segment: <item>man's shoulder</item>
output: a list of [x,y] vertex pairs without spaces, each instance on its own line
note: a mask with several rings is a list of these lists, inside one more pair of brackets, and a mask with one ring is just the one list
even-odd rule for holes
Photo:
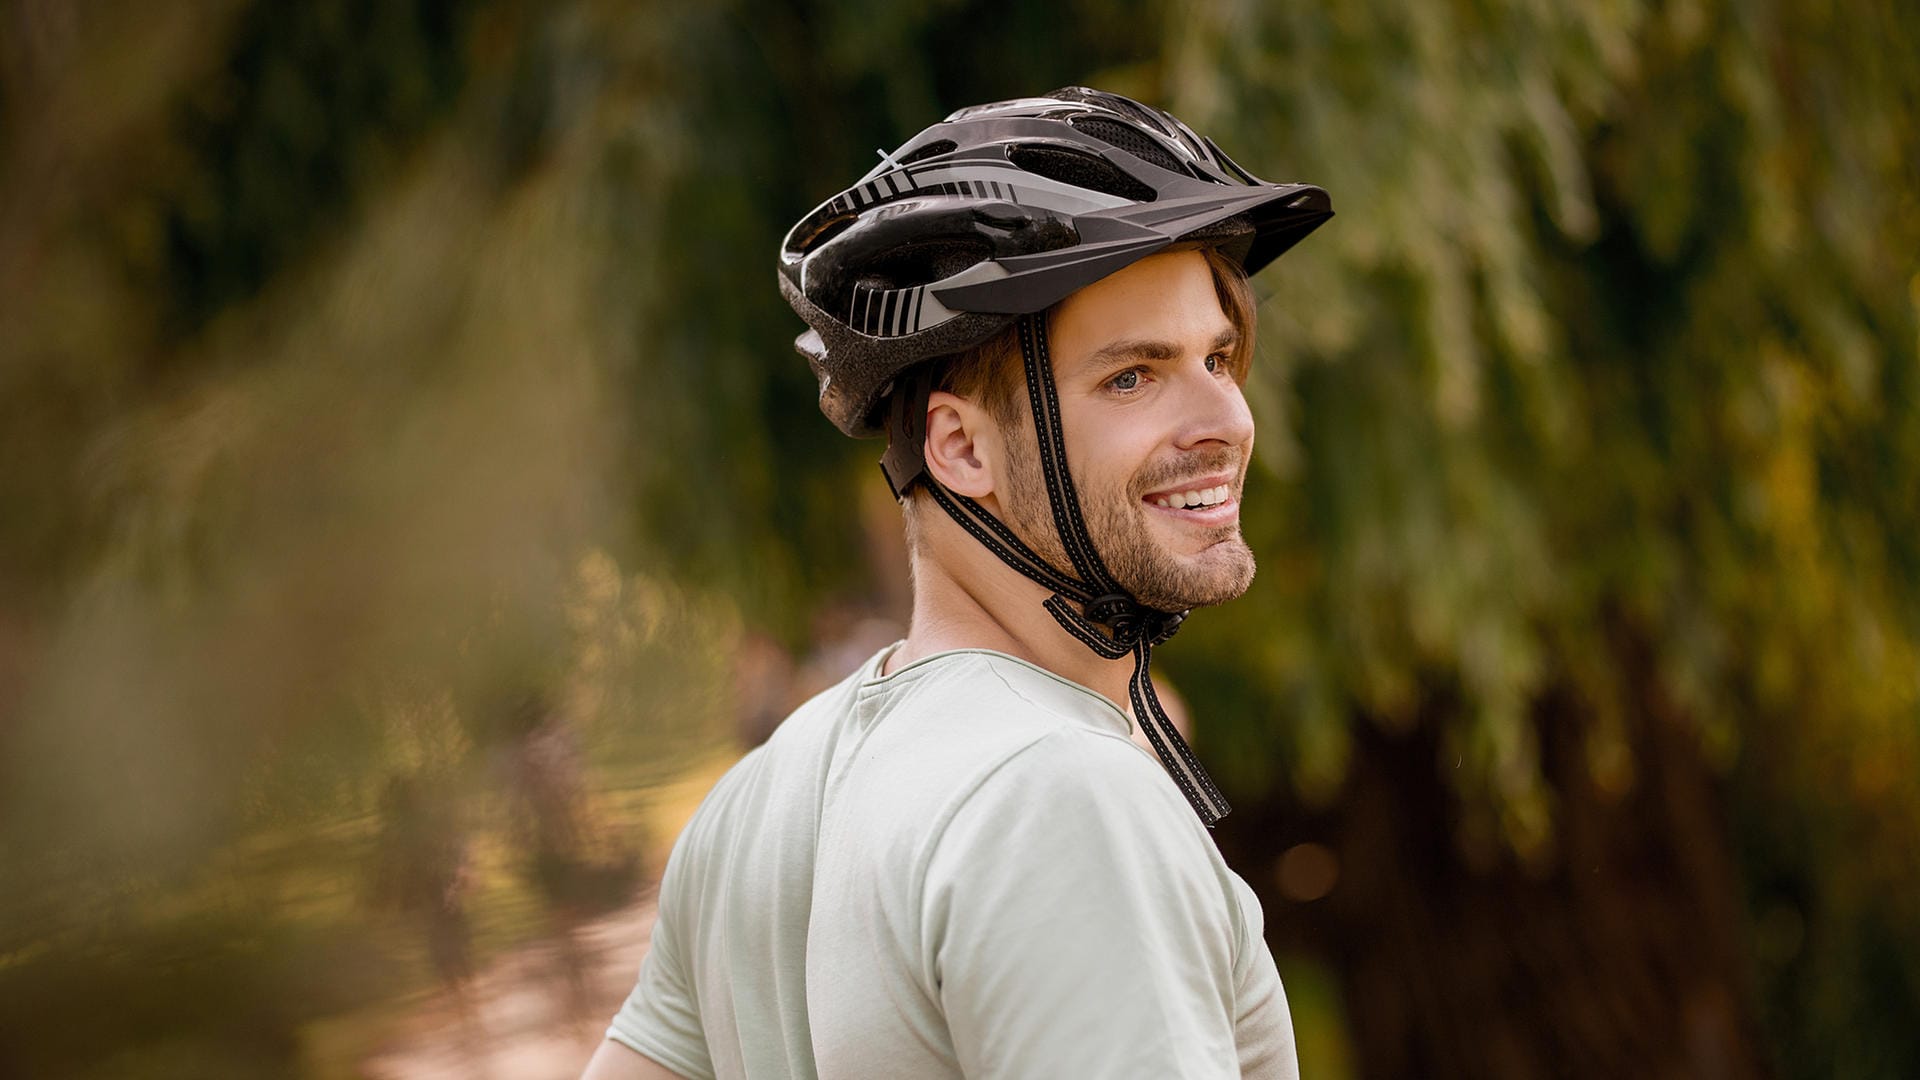
[[1011,727],[1033,735],[1062,725],[1126,737],[1130,723],[1112,703],[1095,692],[1054,673],[1007,654],[983,649],[949,651],[922,659],[869,686],[870,693],[885,697],[901,715],[965,718],[972,725],[990,728]]
[[1072,768],[1070,759],[1099,759],[1111,768],[1115,756],[1138,751],[1129,741],[1130,723],[1110,702],[1087,689],[1013,657],[982,649],[940,654],[907,667],[867,688],[861,720],[867,731],[857,756],[861,770],[901,771],[936,786],[975,787],[1016,759],[1027,759],[1027,768]]
[[971,650],[939,654],[863,686],[848,736],[840,743],[824,790],[829,827],[823,839],[829,846],[849,842],[866,851],[908,849],[924,852],[959,809],[980,798],[1000,799],[1009,775],[1036,776],[1059,773],[1071,784],[1078,777],[1129,775],[1128,784],[1150,782],[1157,767],[1130,742],[1127,718],[1097,694],[1004,654]]
[[[1092,833],[1124,833],[1143,850],[1211,850],[1205,832],[1159,762],[1132,740],[1130,721],[1107,701],[1082,686],[1003,654],[977,653],[947,668],[948,681],[928,687],[928,698],[909,710],[918,714],[900,725],[897,747],[918,760],[903,767],[903,782],[947,790],[935,826],[937,847],[997,846],[1011,831],[1038,827],[1070,847]],[[927,719],[927,741],[914,751],[907,736]],[[936,745],[941,752],[931,755],[922,752]]]
[[969,800],[974,814],[986,817],[1033,816],[1137,827],[1146,825],[1165,835],[1185,835],[1199,825],[1160,764],[1124,734],[1075,725],[1058,725],[1024,744],[979,784]]

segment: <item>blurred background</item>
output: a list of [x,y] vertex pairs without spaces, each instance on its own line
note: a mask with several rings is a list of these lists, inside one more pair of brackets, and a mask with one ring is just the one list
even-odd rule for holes
[[634,978],[666,849],[710,782],[793,706],[903,631],[905,570],[874,444],[845,441],[820,416],[772,270],[783,229],[927,123],[955,107],[1085,82],[1170,107],[1263,177],[1324,184],[1341,215],[1265,274],[1254,404],[1262,428],[1245,523],[1262,565],[1252,597],[1190,620],[1159,666],[1193,713],[1199,750],[1237,807],[1217,838],[1262,897],[1309,1077],[1920,1077],[1920,8],[1893,0],[1055,3],[847,0],[187,0],[0,0],[0,1077],[572,1077]]

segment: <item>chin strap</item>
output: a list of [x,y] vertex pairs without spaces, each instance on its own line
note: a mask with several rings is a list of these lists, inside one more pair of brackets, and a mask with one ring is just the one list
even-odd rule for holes
[[1150,673],[1152,648],[1175,634],[1188,612],[1164,612],[1141,605],[1115,581],[1092,543],[1067,466],[1058,395],[1047,347],[1044,314],[1020,316],[1017,325],[1048,499],[1057,533],[1078,577],[1069,576],[1040,557],[1006,525],[971,498],[947,491],[925,473],[919,450],[925,444],[924,417],[931,376],[922,370],[909,376],[912,381],[895,389],[889,427],[890,445],[881,466],[896,497],[903,497],[917,480],[950,517],[1009,566],[1053,593],[1043,604],[1059,625],[1103,659],[1117,660],[1131,653],[1136,661],[1128,690],[1134,714],[1162,763],[1205,826],[1212,828],[1231,808],[1168,717],[1155,692]]

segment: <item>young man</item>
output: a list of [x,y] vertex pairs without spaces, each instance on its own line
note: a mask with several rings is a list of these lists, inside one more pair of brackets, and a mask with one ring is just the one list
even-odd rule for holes
[[[1046,96],[962,110],[906,143],[859,183],[801,220],[782,247],[782,290],[812,329],[797,342],[821,380],[821,408],[848,434],[889,433],[885,475],[904,503],[916,593],[909,636],[800,709],[717,784],[678,842],[660,891],[659,918],[639,982],[586,1073],[590,1077],[1296,1077],[1288,1011],[1252,892],[1222,861],[1205,831],[1227,807],[1155,699],[1148,669],[1152,647],[1172,634],[1188,609],[1240,596],[1255,570],[1237,518],[1255,431],[1241,388],[1252,353],[1253,305],[1245,279],[1331,215],[1323,190],[1258,181],[1173,117],[1118,96],[1070,87]],[[1137,722],[1160,760],[1129,741]]]

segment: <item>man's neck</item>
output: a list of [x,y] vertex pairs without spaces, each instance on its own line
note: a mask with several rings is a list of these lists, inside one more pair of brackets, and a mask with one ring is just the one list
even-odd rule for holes
[[970,648],[990,649],[1018,657],[1106,696],[1123,712],[1129,712],[1127,683],[1132,673],[1131,655],[1114,661],[1100,658],[1061,627],[1042,605],[1051,593],[1006,565],[936,510],[924,530],[922,550],[913,553],[914,603],[907,641],[886,662],[889,672],[937,652]]

